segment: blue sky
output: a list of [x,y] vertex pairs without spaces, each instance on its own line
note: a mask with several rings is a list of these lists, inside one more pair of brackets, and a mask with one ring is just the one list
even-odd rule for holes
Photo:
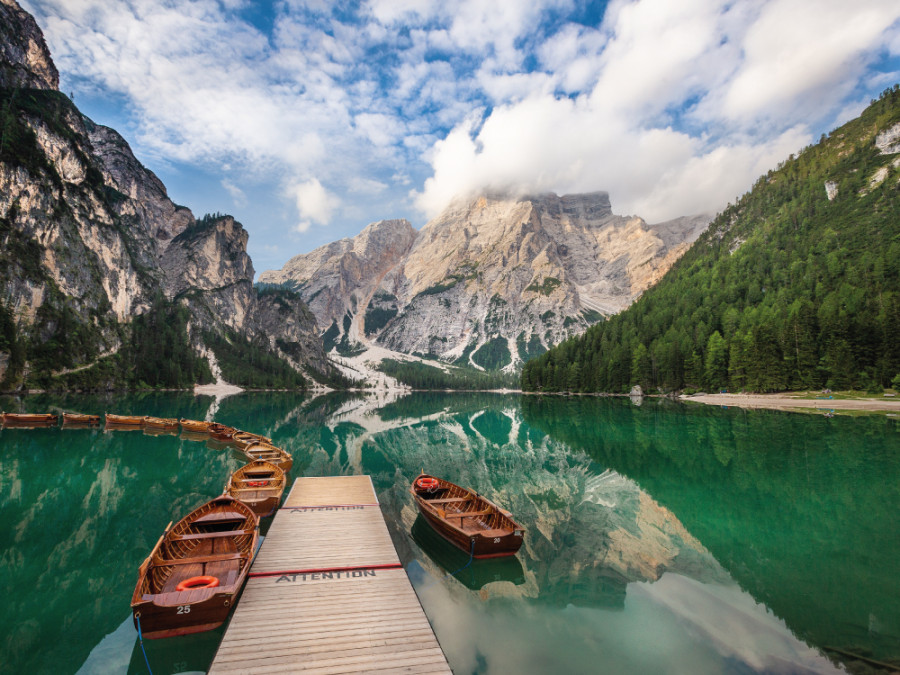
[[838,124],[855,116],[878,92],[900,80],[900,3],[895,0],[525,0],[278,0],[20,0],[41,25],[61,75],[61,86],[93,120],[117,129],[131,144],[137,156],[165,182],[172,198],[199,214],[216,211],[234,214],[250,232],[249,249],[257,271],[279,267],[291,256],[358,232],[375,219],[405,217],[419,228],[453,199],[486,190],[523,193],[609,190],[615,211],[657,222],[685,214],[717,211],[748,189],[758,176]]

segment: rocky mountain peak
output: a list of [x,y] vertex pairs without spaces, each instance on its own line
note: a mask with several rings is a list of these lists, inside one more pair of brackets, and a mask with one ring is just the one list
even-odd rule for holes
[[174,238],[161,258],[161,267],[165,273],[167,297],[173,298],[189,290],[211,291],[243,282],[251,285],[255,273],[247,249],[249,235],[242,225],[232,217],[227,215],[218,217],[208,216],[197,221]]
[[15,0],[0,0],[0,87],[57,90],[59,83],[59,74],[52,60],[42,33],[33,17],[21,8]]
[[[293,285],[310,305],[329,344],[354,350],[353,344],[367,345],[371,340],[400,352],[425,354],[479,368],[515,368],[528,358],[582,330],[597,319],[622,310],[659,278],[704,228],[709,217],[687,217],[651,226],[640,218],[614,215],[608,193],[600,191],[581,195],[543,194],[519,197],[501,193],[486,193],[474,198],[456,200],[417,233],[408,225],[392,227],[406,235],[375,239],[368,228],[355,238],[343,240],[291,260],[280,272],[265,272],[259,280]],[[366,259],[371,274],[347,273],[355,269]],[[386,240],[394,243],[389,252],[382,248]]]
[[333,325],[342,325],[346,316],[354,316],[356,307],[367,306],[376,290],[383,284],[390,285],[389,275],[406,255],[416,238],[417,232],[406,219],[376,221],[370,224],[355,237],[343,239],[290,259],[281,270],[262,272],[258,282],[269,284],[284,284],[297,289],[315,315],[320,328],[324,330]]
[[[196,221],[189,209],[172,203],[162,182],[136,159],[127,142],[116,131],[88,120],[70,99],[57,90],[58,76],[37,23],[12,0],[0,0],[0,99],[7,139],[0,160],[0,321],[6,328],[0,339],[0,387],[61,386],[59,368],[73,368],[80,382],[111,383],[122,369],[103,363],[148,325],[134,318],[151,310],[167,311],[186,306],[187,325],[178,339],[199,355],[218,350],[233,359],[252,344],[272,364],[288,365],[330,378],[335,371],[323,352],[313,317],[297,295],[283,291],[262,297],[253,287],[254,270],[247,252],[248,232],[230,216],[206,216]],[[299,380],[284,375],[280,381],[290,384]]]

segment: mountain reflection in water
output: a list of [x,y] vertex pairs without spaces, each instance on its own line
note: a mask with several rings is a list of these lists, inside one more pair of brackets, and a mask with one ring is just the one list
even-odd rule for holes
[[[832,672],[842,663],[863,673],[858,663],[821,651],[833,647],[883,660],[898,659],[897,587],[888,561],[897,559],[898,434],[896,423],[882,419],[834,419],[665,405],[646,399],[640,409],[625,400],[540,398],[481,394],[332,395],[316,397],[268,393],[233,396],[219,402],[215,420],[268,436],[295,456],[294,477],[370,473],[393,539],[455,673],[611,673]],[[1,579],[7,588],[29,588],[28,598],[14,597],[0,621],[3,637],[0,672],[105,672],[142,672],[143,654],[123,627],[137,568],[166,524],[217,493],[242,459],[186,437],[41,429],[0,431]],[[527,529],[523,549],[512,559],[477,561],[450,578],[469,558],[435,534],[419,517],[407,488],[422,469],[478,491],[511,511]],[[41,396],[14,403],[28,410],[69,409],[205,419],[212,400],[178,394],[118,398]],[[147,651],[154,672],[202,671],[213,658],[219,634],[211,633],[193,640],[164,640]]]

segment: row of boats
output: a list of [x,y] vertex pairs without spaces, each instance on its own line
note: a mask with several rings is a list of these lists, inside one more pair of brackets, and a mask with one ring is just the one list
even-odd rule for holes
[[273,444],[270,438],[217,423],[183,419],[115,416],[106,415],[106,426],[116,428],[141,424],[143,428],[168,429],[180,428],[184,434],[208,436],[212,440],[230,445],[245,456],[249,462],[232,473],[225,486],[223,494],[196,508],[174,525],[169,524],[145,561],[141,565],[131,603],[135,626],[148,640],[201,632],[216,628],[226,620],[246,579],[259,542],[259,519],[272,515],[279,506],[293,462],[291,455]]
[[[228,445],[244,455],[248,462],[229,477],[222,495],[198,507],[173,525],[169,524],[141,567],[131,603],[136,628],[149,640],[210,630],[224,623],[246,579],[259,542],[259,520],[272,514],[279,506],[293,462],[291,455],[272,443],[272,439],[214,422],[183,419],[105,414],[106,429],[141,429],[164,432],[180,432],[198,440],[205,438]],[[411,483],[410,492],[422,516],[437,534],[474,559],[495,558],[515,555],[523,543],[524,528],[513,519],[511,513],[477,492],[423,472]],[[3,426],[52,426],[59,422],[56,414],[1,414]],[[100,425],[101,416],[63,413],[63,426]]]
[[107,430],[127,430],[142,429],[146,432],[179,432],[196,440],[206,439],[231,446],[246,458],[247,463],[232,473],[225,485],[223,494],[199,506],[174,524],[169,524],[140,568],[131,604],[135,627],[148,639],[190,634],[214,629],[225,621],[245,581],[258,544],[260,519],[271,515],[279,506],[293,462],[291,455],[273,444],[270,438],[214,422],[184,419],[106,414],[104,420],[98,415],[65,412],[61,414],[0,413],[3,426],[35,428],[56,426],[61,416],[64,427],[97,427],[104,421]]

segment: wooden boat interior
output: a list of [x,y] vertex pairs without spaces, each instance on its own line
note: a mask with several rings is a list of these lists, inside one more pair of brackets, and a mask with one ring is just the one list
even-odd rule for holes
[[[189,601],[196,601],[207,595],[224,590],[236,583],[245,567],[249,566],[253,553],[254,534],[258,524],[256,517],[247,506],[228,499],[229,504],[221,507],[212,502],[204,506],[206,512],[196,518],[182,520],[164,536],[161,545],[153,552],[142,592],[144,596],[174,593],[183,598],[185,594],[191,594]],[[180,582],[197,576],[213,576],[220,580],[218,588],[175,591]]]
[[514,530],[519,527],[504,511],[485,498],[465,488],[437,478],[438,486],[431,490],[424,490],[416,486],[416,496],[423,500],[434,512],[436,516],[444,520],[451,526],[468,535],[478,533],[488,536],[506,534],[510,530]]
[[228,494],[243,501],[252,502],[268,499],[276,495],[280,496],[285,486],[285,475],[283,470],[275,464],[265,461],[257,460],[239,469],[231,476],[227,490]]

